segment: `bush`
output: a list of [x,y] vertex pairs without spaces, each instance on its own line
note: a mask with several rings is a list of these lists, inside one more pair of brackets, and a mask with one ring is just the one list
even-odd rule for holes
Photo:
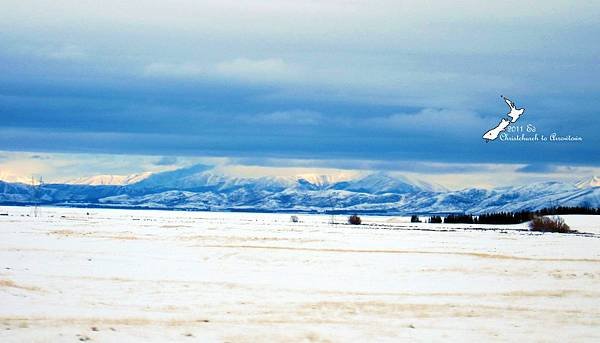
[[544,232],[567,233],[575,232],[565,223],[563,218],[554,216],[556,217],[534,217],[529,225],[531,231]]
[[411,218],[411,223],[420,223],[421,221],[418,216],[414,215],[412,215]]
[[353,215],[348,218],[348,223],[352,225],[360,225],[361,223],[362,222],[360,217],[356,215]]

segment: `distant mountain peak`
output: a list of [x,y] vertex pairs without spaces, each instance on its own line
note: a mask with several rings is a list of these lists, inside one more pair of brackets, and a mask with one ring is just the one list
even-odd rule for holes
[[145,172],[141,173],[127,175],[107,175],[109,174],[91,176],[87,177],[82,177],[66,181],[65,184],[84,185],[127,185],[139,182],[151,176],[153,174],[150,172]]
[[413,182],[407,178],[390,175],[389,173],[381,172],[375,172],[360,178],[343,182],[340,182],[333,186],[334,189],[365,193],[375,194],[396,193],[401,194],[419,192],[429,190],[423,189],[421,184]]
[[[32,184],[32,179],[31,177],[27,177],[19,176],[12,174],[4,172],[0,170],[0,180],[6,182],[20,183],[27,184]],[[34,179],[33,183],[38,182],[36,181],[38,180]]]
[[191,166],[172,170],[155,173],[143,180],[133,185],[139,188],[156,188],[177,189],[181,190],[193,188],[210,184],[214,185],[223,182],[222,177],[211,172],[213,168],[212,166],[201,164],[197,164]]

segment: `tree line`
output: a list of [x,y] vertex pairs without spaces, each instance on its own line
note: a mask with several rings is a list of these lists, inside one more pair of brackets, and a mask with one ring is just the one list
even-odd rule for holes
[[[600,208],[584,207],[583,206],[571,207],[559,206],[561,207],[552,207],[534,211],[522,211],[512,212],[508,211],[487,213],[479,215],[461,214],[450,214],[443,218],[438,215],[430,216],[427,222],[431,223],[450,223],[473,224],[518,224],[530,221],[536,218],[551,215],[583,214],[588,215],[600,215]],[[415,222],[420,219],[416,216],[412,216],[411,221]]]

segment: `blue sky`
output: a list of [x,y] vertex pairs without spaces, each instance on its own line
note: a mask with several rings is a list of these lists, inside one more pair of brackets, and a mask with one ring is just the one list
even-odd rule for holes
[[[600,48],[596,42],[600,32],[600,4],[592,1],[509,1],[484,5],[479,1],[259,1],[174,1],[160,5],[153,1],[6,1],[0,3],[0,148],[6,161],[19,161],[44,153],[57,178],[70,176],[55,171],[67,156],[76,167],[96,154],[115,161],[112,173],[139,173],[140,163],[126,169],[116,162],[124,156],[149,156],[154,159],[179,157],[179,161],[207,160],[252,166],[354,169],[373,169],[451,175],[462,173],[513,173],[511,180],[550,176],[568,169],[595,173],[600,162],[598,109],[600,104]],[[527,109],[522,124],[532,123],[543,132],[583,136],[583,142],[545,144],[494,142],[485,144],[480,137],[508,111],[499,94],[505,94]],[[7,166],[0,161],[4,172],[30,174],[36,168]],[[96,173],[94,165],[69,169],[70,174]],[[96,171],[111,172],[109,161]]]

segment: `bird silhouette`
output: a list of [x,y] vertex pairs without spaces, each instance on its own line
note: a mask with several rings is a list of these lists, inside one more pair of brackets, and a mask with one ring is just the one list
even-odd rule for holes
[[513,101],[512,101],[504,96],[501,96],[510,108],[510,112],[506,114],[508,115],[508,117],[512,118],[511,123],[513,123],[517,121],[524,112],[525,110],[524,108],[518,109],[516,107]]

